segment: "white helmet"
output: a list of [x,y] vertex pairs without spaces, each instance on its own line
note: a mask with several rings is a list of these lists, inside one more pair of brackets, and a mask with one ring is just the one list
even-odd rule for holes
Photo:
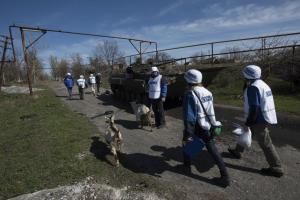
[[158,68],[155,66],[153,67],[151,67],[151,72],[155,72],[155,71],[159,72]]
[[93,75],[94,74],[90,74],[91,78]]
[[71,73],[67,73],[68,76],[71,76]]
[[83,79],[85,77],[82,75],[80,75],[80,78]]
[[197,84],[202,82],[202,73],[199,71],[195,69],[191,69],[187,71],[184,76],[185,80],[189,83],[193,84]]
[[243,70],[243,74],[246,79],[259,79],[261,76],[261,68],[255,65],[250,65],[246,66]]

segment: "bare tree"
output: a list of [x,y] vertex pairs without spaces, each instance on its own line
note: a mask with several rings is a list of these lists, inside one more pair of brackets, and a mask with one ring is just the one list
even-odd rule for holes
[[122,56],[122,54],[119,50],[119,48],[117,44],[118,43],[114,41],[110,41],[106,40],[102,43],[104,44],[99,44],[96,46],[95,53],[95,58],[98,58],[98,60],[103,60],[104,62],[107,66],[111,66],[116,60],[117,58]]
[[51,69],[51,74],[54,80],[58,80],[59,78],[59,64],[58,60],[56,56],[52,56],[52,54],[49,58],[50,65]]
[[58,75],[60,79],[63,79],[66,74],[66,73],[70,71],[69,62],[65,59],[61,59],[58,64]]
[[44,77],[43,65],[40,59],[38,58],[37,51],[35,48],[33,48],[29,51],[28,52],[28,64],[31,69],[32,74],[31,74],[33,82],[34,83],[41,78],[42,75]]
[[76,54],[72,56],[72,64],[71,62],[72,73],[74,77],[79,77],[80,75],[84,75],[85,73],[85,68],[83,64],[83,60],[81,56],[79,55],[81,54]]

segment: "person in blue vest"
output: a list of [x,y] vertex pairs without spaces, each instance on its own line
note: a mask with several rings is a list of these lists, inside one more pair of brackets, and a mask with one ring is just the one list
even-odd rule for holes
[[[212,157],[216,163],[219,169],[221,176],[220,178],[214,178],[213,181],[217,184],[221,186],[226,187],[230,185],[230,180],[228,172],[226,168],[223,160],[216,146],[212,135],[211,134],[210,129],[212,125],[216,126],[220,126],[222,122],[216,121],[213,103],[213,97],[211,92],[202,86],[202,73],[195,69],[190,69],[185,73],[184,78],[188,85],[188,89],[184,96],[183,107],[183,119],[184,123],[183,140],[182,139],[183,146],[192,141],[192,137],[196,136],[201,139],[204,143],[209,153]],[[191,159],[189,155],[183,153],[185,172],[191,173]]]
[[[263,168],[259,171],[264,175],[268,175],[271,176],[280,177],[284,174],[281,162],[277,152],[273,144],[270,136],[268,127],[271,125],[277,124],[277,119],[274,101],[271,89],[261,78],[261,68],[255,65],[250,65],[243,68],[243,73],[245,80],[244,99],[244,103],[245,125],[248,130],[249,127],[254,137],[256,137],[259,145],[262,149],[269,165],[269,168]],[[235,158],[240,159],[244,148],[240,145],[238,143],[234,149],[230,148],[228,150]]]
[[167,93],[167,79],[159,73],[158,67],[154,66],[152,67],[151,68],[151,73],[150,78],[148,82],[149,96],[148,95],[149,99],[153,111],[155,116],[155,124],[157,128],[162,128],[166,126],[165,117],[163,103],[166,99]]
[[74,85],[74,80],[72,76],[71,77],[71,73],[67,73],[64,79],[64,83],[67,89],[68,93],[68,98],[69,100],[72,99],[72,89]]

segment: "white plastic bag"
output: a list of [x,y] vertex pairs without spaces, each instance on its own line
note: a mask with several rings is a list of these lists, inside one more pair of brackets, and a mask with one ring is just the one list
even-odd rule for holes
[[235,128],[236,127],[232,132],[237,135],[239,136],[238,139],[238,144],[244,147],[244,148],[248,148],[251,147],[252,138],[252,134],[250,129],[245,130],[243,127],[238,124],[234,124]]
[[248,148],[251,147],[252,138],[252,134],[249,128],[247,131],[243,130],[243,133],[239,136],[238,140],[238,144],[244,147],[244,148]]

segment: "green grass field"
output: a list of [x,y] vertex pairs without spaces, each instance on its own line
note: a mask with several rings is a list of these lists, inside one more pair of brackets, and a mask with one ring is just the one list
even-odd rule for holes
[[[243,105],[242,91],[243,85],[243,78],[241,72],[241,68],[233,67],[234,68],[229,68],[223,71],[219,74],[217,76],[214,80],[212,84],[208,88],[213,92],[214,98],[214,102],[220,104],[233,105],[242,107]],[[271,88],[274,96],[276,108],[277,112],[294,114],[296,115],[300,115],[300,88],[292,88],[291,84],[287,81],[283,80],[278,77],[272,75],[265,81]]]
[[[112,185],[116,186],[127,185],[133,185],[145,181],[149,187],[155,188],[159,186],[148,177],[136,174],[122,167],[116,168],[112,166],[107,162],[95,157],[90,151],[95,152],[101,143],[102,145],[102,151],[108,151],[103,143],[92,140],[90,136],[100,136],[95,126],[90,123],[87,118],[69,111],[55,96],[53,91],[45,90],[32,97],[28,95],[11,95],[0,93],[0,178],[0,199],[4,199],[25,193],[29,193],[46,188],[51,188],[60,185],[70,184],[83,179],[88,176],[94,176],[100,182],[108,182]],[[81,159],[77,158],[80,154],[85,156]],[[111,155],[107,159],[113,160]],[[92,147],[96,142],[97,146]]]

